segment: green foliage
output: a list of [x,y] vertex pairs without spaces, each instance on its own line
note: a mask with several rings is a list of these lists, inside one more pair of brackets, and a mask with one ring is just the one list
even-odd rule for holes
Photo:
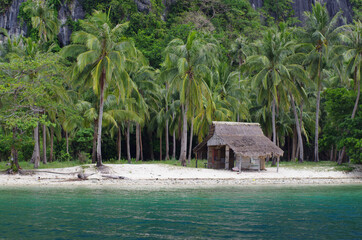
[[23,25],[26,25],[27,31],[26,37],[30,37],[33,41],[37,42],[39,39],[38,35],[38,31],[34,28],[33,28],[31,20],[31,14],[25,10],[29,7],[30,3],[31,5],[31,0],[30,0],[23,2],[20,6],[19,10],[19,14],[18,17]]
[[71,160],[72,159],[69,153],[68,153],[63,150],[59,153],[58,154],[56,160],[60,162],[66,162]]
[[90,152],[92,148],[93,134],[94,130],[91,128],[81,128],[80,130],[76,132],[72,142],[72,148],[75,153],[79,153],[84,152],[88,153]]
[[354,14],[354,18],[355,20],[359,20],[362,21],[362,1],[360,0],[350,0],[350,1],[352,4],[352,9]]
[[[351,120],[351,115],[354,103],[356,97],[355,93],[344,88],[337,88],[335,89],[327,89],[324,94],[326,99],[325,103],[326,117],[327,120],[323,130],[323,134],[321,140],[321,146],[326,150],[333,144],[337,149],[342,149],[345,145],[348,155],[354,163],[361,163],[362,157],[362,115],[360,110],[355,118]],[[362,105],[360,102],[359,109],[361,109]]]
[[[73,45],[63,48],[62,52],[67,59],[59,60],[56,37],[50,30],[56,31],[57,24],[49,24],[48,20],[55,22],[57,11],[63,2],[56,0],[45,1],[45,5],[37,5],[38,1],[28,0],[22,4],[19,16],[28,27],[28,38],[9,39],[1,48],[0,81],[0,160],[9,160],[11,147],[16,147],[21,161],[30,159],[33,151],[33,129],[39,123],[51,126],[55,137],[54,155],[61,166],[68,166],[70,160],[78,158],[81,163],[89,162],[92,145],[94,126],[97,122],[100,108],[100,90],[104,81],[104,108],[101,140],[103,160],[114,159],[117,154],[117,137],[119,132],[124,133],[129,121],[131,136],[131,153],[133,158],[135,141],[135,122],[140,123],[145,159],[151,158],[149,152],[165,151],[165,128],[168,121],[169,135],[174,132],[179,139],[182,129],[182,117],[181,104],[187,104],[186,125],[194,124],[194,135],[199,135],[199,141],[208,131],[209,123],[214,120],[234,121],[238,120],[259,122],[267,135],[271,135],[271,103],[276,100],[276,129],[279,143],[286,149],[291,145],[284,144],[292,140],[296,117],[289,110],[292,95],[297,106],[296,113],[301,116],[302,133],[306,148],[306,156],[311,150],[310,133],[314,123],[311,116],[315,115],[315,85],[303,79],[314,79],[325,92],[322,96],[321,141],[322,153],[326,159],[331,148],[340,149],[345,146],[348,157],[354,162],[361,162],[361,120],[360,105],[355,119],[351,120],[351,114],[356,95],[345,83],[354,82],[356,87],[360,72],[359,35],[360,23],[356,22],[333,33],[337,17],[331,20],[325,8],[320,3],[313,7],[313,13],[307,15],[306,27],[296,29],[287,28],[294,22],[291,0],[265,0],[263,10],[255,11],[247,0],[198,0],[178,1],[165,7],[162,0],[151,0],[151,7],[144,12],[138,12],[135,0],[79,0],[86,12],[87,20],[73,21],[70,17],[66,23],[73,32]],[[360,1],[353,0],[354,9],[360,10]],[[69,155],[66,151],[65,135],[69,137]],[[125,150],[123,134],[121,142],[123,157]],[[338,54],[339,60],[338,65],[331,61]],[[8,6],[9,1],[2,0],[0,6]],[[172,159],[169,164],[181,164]],[[342,166],[346,172],[351,166]],[[276,22],[285,22],[276,27]],[[162,134],[162,142],[157,141]],[[14,129],[17,136],[11,135]]]
[[11,6],[12,2],[12,0],[0,0],[0,15],[6,12],[7,9]]
[[294,11],[292,7],[293,0],[265,0],[263,1],[262,14],[265,19],[267,25],[274,25],[274,22],[278,22],[282,21],[287,22],[294,24],[297,20],[291,17],[294,15]]

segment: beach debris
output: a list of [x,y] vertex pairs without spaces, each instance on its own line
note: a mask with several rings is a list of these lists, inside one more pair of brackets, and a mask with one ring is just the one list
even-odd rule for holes
[[113,175],[100,175],[105,178],[118,179],[127,179],[123,176]]
[[93,175],[97,173],[87,174],[83,173],[85,172],[79,172],[77,176],[78,176],[79,179],[84,180],[88,180],[88,176],[89,177]]

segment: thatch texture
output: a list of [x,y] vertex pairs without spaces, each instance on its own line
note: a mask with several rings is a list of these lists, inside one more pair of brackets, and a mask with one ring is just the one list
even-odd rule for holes
[[210,129],[209,134],[204,141],[194,148],[194,152],[198,152],[207,145],[208,146],[227,145],[236,153],[234,154],[239,154],[244,157],[251,157],[262,158],[275,156],[277,157],[283,155],[283,151],[278,147],[269,139],[265,137],[259,124],[257,123],[250,123],[228,122],[212,122]]

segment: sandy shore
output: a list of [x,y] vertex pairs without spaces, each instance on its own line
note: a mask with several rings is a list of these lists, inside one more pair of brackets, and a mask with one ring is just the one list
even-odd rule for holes
[[[123,188],[153,188],[198,187],[234,186],[253,185],[272,185],[276,184],[280,185],[311,184],[362,184],[362,168],[358,167],[352,172],[346,173],[325,168],[315,169],[302,169],[280,168],[278,174],[276,168],[267,168],[267,171],[244,171],[240,173],[223,170],[218,170],[199,168],[200,169],[189,168],[160,164],[139,164],[133,165],[125,164],[121,165],[117,164],[106,164],[106,167],[100,170],[91,165],[80,167],[75,167],[59,169],[44,169],[32,171],[25,175],[14,174],[14,175],[0,174],[0,186],[14,187],[19,186],[38,186],[61,187],[103,187],[105,186]],[[78,174],[86,175],[86,180],[82,180],[78,178]]]

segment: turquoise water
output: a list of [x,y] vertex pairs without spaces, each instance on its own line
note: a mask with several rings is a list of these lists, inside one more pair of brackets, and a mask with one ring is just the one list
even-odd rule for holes
[[148,190],[84,189],[80,188],[72,189],[42,189],[38,188],[18,189],[0,188],[0,239],[362,239],[362,184],[352,186],[258,187],[223,188],[207,189],[181,189],[154,191]]

